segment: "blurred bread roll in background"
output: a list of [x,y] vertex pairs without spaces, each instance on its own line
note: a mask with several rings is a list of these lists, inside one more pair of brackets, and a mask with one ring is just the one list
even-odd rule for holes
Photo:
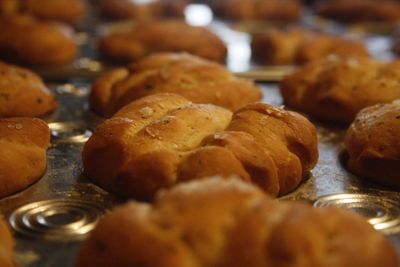
[[152,20],[167,17],[183,17],[185,8],[189,2],[185,0],[152,0],[148,1],[138,0],[102,0],[100,3],[100,8],[102,15],[109,18],[118,19],[134,19],[135,21],[139,21]]
[[51,66],[67,64],[73,61],[78,52],[78,47],[74,40],[74,31],[70,26],[63,24],[52,22],[41,21],[29,15],[14,15],[5,17],[0,19],[0,59],[5,61],[27,65]]
[[174,93],[182,95],[195,103],[209,103],[221,106],[231,110],[235,110],[251,102],[255,102],[261,100],[262,94],[260,88],[252,81],[235,77],[223,66],[214,62],[192,55],[185,53],[156,53],[131,64],[124,68],[118,68],[107,73],[95,81],[92,86],[89,100],[91,108],[98,114],[105,117],[109,117],[126,104],[141,97],[157,93]]
[[125,63],[137,60],[156,52],[186,52],[211,60],[219,62],[224,62],[226,57],[227,49],[222,39],[205,27],[187,25],[183,20],[173,19],[164,19],[155,21],[139,23],[135,25],[129,30],[121,32],[116,32],[105,36],[100,39],[99,48],[101,55],[107,60]]
[[281,92],[285,103],[290,107],[320,119],[346,124],[350,124],[361,109],[379,103],[389,103],[396,99],[400,98],[399,84],[400,80],[400,61],[396,60],[388,63],[384,63],[374,59],[365,57],[341,57],[333,56],[322,60],[312,62],[284,77],[280,85]]
[[8,64],[0,61],[0,117],[40,117],[48,114],[54,111],[57,107],[58,103],[54,95],[46,86],[39,76],[27,69],[13,65]]
[[366,46],[360,41],[351,40],[343,37],[316,32],[303,28],[295,28],[288,30],[282,30],[276,29],[261,31],[253,34],[251,43],[252,53],[252,58],[258,63],[266,65],[273,64],[303,64],[312,61],[322,59],[330,55],[347,56],[368,56],[368,52]]

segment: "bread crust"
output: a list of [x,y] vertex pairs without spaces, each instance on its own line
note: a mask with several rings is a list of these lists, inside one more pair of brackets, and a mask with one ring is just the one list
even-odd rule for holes
[[130,30],[123,32],[116,32],[105,36],[100,39],[99,48],[102,56],[107,60],[126,63],[137,60],[156,52],[186,52],[218,62],[224,62],[226,57],[227,49],[223,41],[216,35],[204,27],[187,25],[183,20],[177,19],[165,19],[155,21],[139,23]]
[[365,108],[358,113],[354,121],[347,130],[345,141],[346,147],[349,154],[348,168],[352,172],[361,177],[396,189],[400,189],[400,138],[399,134],[400,124],[400,103],[397,101],[387,104],[380,104]]
[[237,111],[233,114],[224,108],[208,104],[193,104],[182,96],[165,93],[143,97],[125,106],[112,117],[97,127],[94,133],[84,146],[82,158],[85,171],[91,179],[104,188],[124,196],[148,200],[153,198],[155,193],[161,188],[169,187],[178,182],[196,179],[216,174],[226,176],[233,174],[238,175],[241,179],[255,183],[273,196],[282,195],[296,188],[308,171],[314,167],[318,158],[316,129],[310,122],[300,115],[260,103],[250,104]]
[[50,130],[45,122],[36,118],[18,117],[20,118],[0,118],[0,198],[9,195],[23,189],[36,181],[42,176],[46,169],[46,151],[50,143]]
[[110,18],[119,19],[133,19],[136,21],[141,21],[152,20],[165,17],[184,17],[184,10],[187,4],[188,4],[186,0],[159,0],[144,2],[136,2],[128,0],[103,0],[100,5],[101,13],[105,16]]
[[292,202],[275,202],[255,187],[236,179],[224,179],[216,177],[178,185],[158,195],[153,205],[145,203],[131,202],[117,207],[103,218],[80,249],[77,258],[76,267],[126,266],[170,267],[177,266],[202,267],[209,266],[227,267],[308,266],[359,266],[372,267],[385,266],[392,267],[399,266],[395,249],[382,233],[375,230],[364,218],[345,210],[331,207],[315,208],[302,203]]
[[214,13],[218,16],[232,20],[268,20],[275,21],[294,22],[299,20],[303,7],[300,1],[294,0],[273,0],[269,1],[261,0],[210,0],[210,5]]
[[0,217],[0,266],[9,267],[15,267],[16,265],[14,262],[14,250],[15,242],[11,232],[8,226],[2,217],[1,219]]
[[37,117],[45,115],[57,109],[58,103],[51,91],[47,88],[40,77],[27,69],[5,63],[0,61],[0,117],[20,117],[24,116]]
[[316,4],[315,11],[320,16],[347,23],[356,22],[367,22],[371,21],[376,22],[397,22],[400,18],[400,5],[397,1],[387,0],[354,0],[350,1],[344,0],[330,0],[326,1],[322,1]]
[[71,62],[77,54],[78,50],[77,46],[73,39],[73,29],[67,25],[59,23],[40,21],[33,17],[25,14],[26,15],[13,15],[0,19],[0,59],[10,62],[26,65],[38,65],[42,66],[61,65]]
[[43,19],[62,21],[68,23],[76,23],[85,16],[88,10],[88,3],[84,0],[56,0],[58,1],[50,0],[23,0],[23,7],[26,12]]
[[223,66],[185,53],[158,53],[145,58],[124,68],[118,68],[106,74],[95,81],[92,87],[89,100],[91,108],[98,114],[104,117],[109,117],[122,107],[135,99],[152,94],[166,92],[179,94],[187,98],[195,103],[212,103],[227,108],[231,110],[235,110],[248,103],[260,100],[262,95],[260,89],[251,81],[237,78],[226,70]]
[[254,60],[262,64],[303,64],[312,61],[322,59],[330,55],[347,56],[368,56],[368,52],[365,46],[360,42],[350,40],[337,36],[319,33],[304,29],[299,28],[295,28],[290,30],[270,30],[259,32],[253,35],[251,44],[252,50],[252,56]]
[[295,109],[306,113],[320,119],[332,121],[347,124],[351,123],[359,111],[364,108],[379,103],[387,103],[400,98],[400,92],[398,89],[400,74],[397,70],[400,66],[400,61],[394,61],[386,64],[366,57],[331,57],[318,61],[312,62],[288,75],[281,82],[280,88],[285,104]]

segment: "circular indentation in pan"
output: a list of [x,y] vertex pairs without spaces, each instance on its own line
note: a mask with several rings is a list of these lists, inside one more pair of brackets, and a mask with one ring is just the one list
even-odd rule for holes
[[48,124],[51,131],[52,139],[55,143],[85,143],[92,134],[92,131],[88,129],[86,123],[76,122],[56,122]]
[[19,233],[33,237],[56,241],[62,241],[81,240],[94,228],[102,215],[103,211],[100,207],[93,203],[85,201],[69,199],[58,199],[54,200],[42,201],[32,203],[21,207],[14,211],[10,217],[9,221],[13,229]]
[[382,196],[376,196],[364,194],[336,194],[319,198],[314,204],[315,207],[334,206],[347,209],[361,215],[367,219],[370,224],[372,224],[374,228],[389,234],[400,232],[400,204],[398,201]]

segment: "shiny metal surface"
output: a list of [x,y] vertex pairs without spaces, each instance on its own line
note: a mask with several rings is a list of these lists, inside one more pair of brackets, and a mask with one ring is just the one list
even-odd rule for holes
[[380,230],[387,234],[398,233],[400,229],[400,202],[394,200],[385,196],[372,195],[366,194],[335,194],[322,197],[314,202],[314,207],[334,206],[347,209],[357,213],[367,218],[368,222],[373,225],[375,229]]
[[103,208],[89,201],[82,201],[78,199],[58,199],[35,202],[20,207],[13,212],[9,219],[10,224],[15,231],[21,234],[36,238],[54,241],[67,242],[77,240],[82,240],[93,230],[100,218],[103,212]]
[[89,130],[87,124],[82,122],[53,122],[48,124],[51,131],[52,143],[85,143],[89,138],[92,134],[92,130]]

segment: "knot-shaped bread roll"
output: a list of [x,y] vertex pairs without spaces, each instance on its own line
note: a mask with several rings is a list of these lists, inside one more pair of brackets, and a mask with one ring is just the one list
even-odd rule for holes
[[158,195],[153,205],[145,203],[131,202],[115,208],[102,219],[81,248],[77,257],[76,267],[106,266],[159,267],[241,267],[245,266],[258,267],[342,266],[387,267],[398,267],[398,262],[395,248],[381,233],[375,230],[364,218],[343,209],[329,207],[315,208],[305,204],[292,202],[284,203],[275,202],[255,187],[236,179],[209,178],[179,185]]
[[400,66],[400,59],[389,63],[385,63],[366,57],[337,57],[333,56],[322,60],[313,62],[286,76],[281,83],[281,92],[285,102],[289,106],[319,118],[347,124],[351,123],[359,111],[365,107],[380,103],[387,103],[400,98],[400,73],[398,70]]
[[251,46],[253,59],[260,63],[265,65],[276,64],[302,64],[313,61],[322,59],[330,55],[347,56],[368,56],[368,52],[366,47],[362,42],[339,36],[313,31],[303,28],[293,28],[288,30],[276,29],[270,29],[256,32],[252,37],[252,41]]
[[40,77],[27,69],[21,68],[20,67],[4,63],[0,61],[0,117],[19,117],[26,116],[33,117],[46,115],[55,109],[58,104],[54,96],[51,92],[45,85]]
[[129,31],[117,31],[101,38],[99,42],[99,50],[102,56],[108,60],[127,63],[138,60],[142,58],[158,52],[187,52],[198,56],[204,58],[218,62],[224,62],[227,53],[227,49],[223,40],[217,35],[205,27],[188,25],[183,19],[159,19],[140,23],[136,23]]
[[47,124],[42,120],[35,118],[21,118],[0,118],[0,197],[6,196],[22,189],[33,183],[42,176],[46,169],[46,152],[50,142],[50,131]]
[[400,101],[398,100],[392,103],[386,104],[378,104],[364,109],[359,112],[347,131],[345,141],[346,146],[349,156],[348,167],[352,172],[361,177],[366,178],[381,184],[400,189]]
[[183,96],[196,103],[209,103],[221,106],[231,110],[235,110],[248,103],[259,101],[262,96],[260,89],[253,82],[235,77],[223,66],[213,62],[191,55],[184,53],[160,53],[152,55],[137,62],[131,64],[125,68],[118,68],[106,74],[95,81],[92,87],[90,98],[90,104],[92,109],[98,114],[105,117],[109,117],[122,107],[132,101],[144,96],[157,93],[175,93]]
[[169,187],[178,182],[195,179],[217,174],[225,176],[236,174],[244,180],[256,183],[273,196],[284,194],[296,188],[306,173],[315,166],[318,157],[316,129],[308,120],[298,114],[280,109],[266,104],[256,103],[245,106],[234,113],[224,108],[208,104],[193,104],[182,96],[167,93],[147,96],[130,103],[124,107],[111,118],[100,124],[83,148],[83,161],[84,169],[91,179],[104,188],[122,195],[142,199],[151,199],[160,188]]

